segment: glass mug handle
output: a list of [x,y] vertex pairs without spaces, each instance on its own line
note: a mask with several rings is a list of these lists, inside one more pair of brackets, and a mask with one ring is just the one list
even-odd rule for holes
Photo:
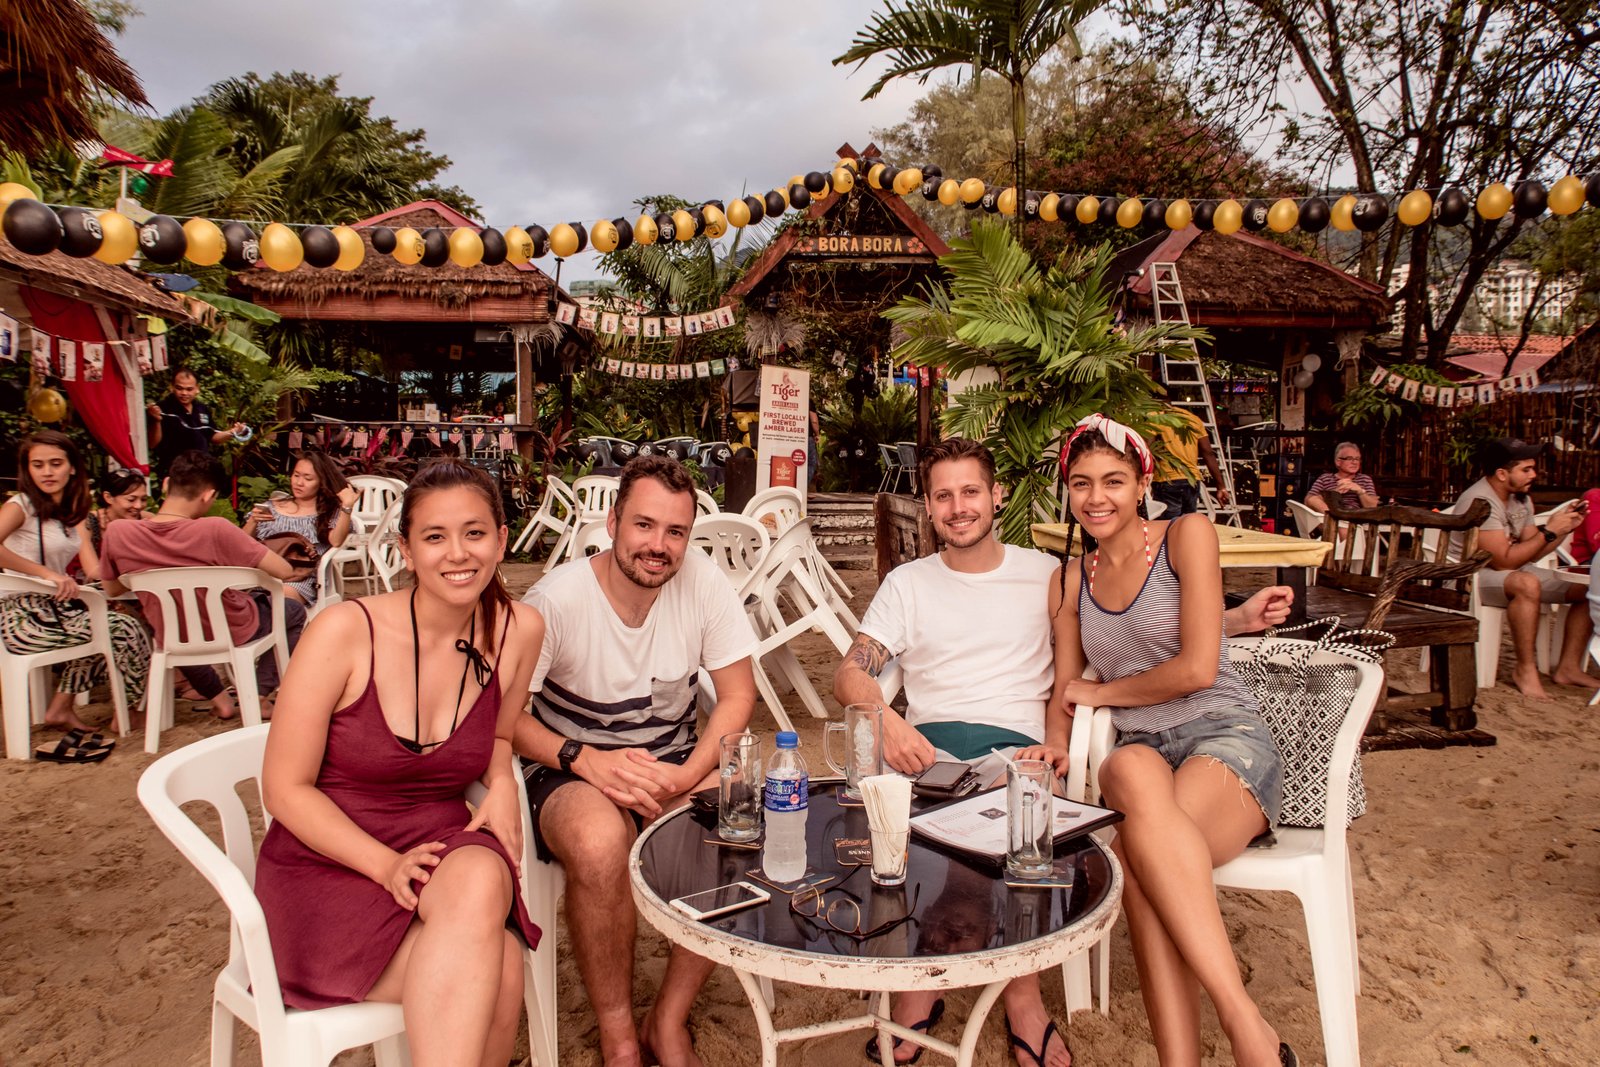
[[834,773],[848,777],[848,771],[841,761],[835,759],[833,741],[836,736],[840,737],[848,752],[848,739],[846,734],[847,724],[843,722],[827,722],[825,726],[823,738],[823,754],[826,761]]

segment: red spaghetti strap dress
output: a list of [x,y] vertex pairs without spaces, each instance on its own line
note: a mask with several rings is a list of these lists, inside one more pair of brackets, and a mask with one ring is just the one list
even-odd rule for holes
[[[432,751],[420,754],[404,748],[390,730],[380,705],[372,669],[361,697],[331,717],[323,762],[316,784],[357,826],[400,853],[430,841],[443,841],[442,858],[458,848],[476,846],[492,849],[505,860],[513,876],[514,908],[506,923],[534,948],[541,936],[522,903],[517,866],[489,831],[465,831],[471,815],[464,799],[465,789],[484,775],[492,755],[500,698],[497,669],[456,730]],[[293,1008],[314,1009],[364,1000],[396,951],[416,914],[401,907],[385,887],[304,845],[280,822],[273,822],[259,853],[255,890],[264,912],[285,1004]],[[413,890],[425,895],[426,887],[413,883]]]

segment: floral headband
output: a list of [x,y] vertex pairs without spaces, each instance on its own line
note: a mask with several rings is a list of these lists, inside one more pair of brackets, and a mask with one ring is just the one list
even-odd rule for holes
[[1141,476],[1151,475],[1153,468],[1153,461],[1150,449],[1140,434],[1131,428],[1096,412],[1079,421],[1061,449],[1059,462],[1063,479],[1066,478],[1068,460],[1073,442],[1082,434],[1093,431],[1099,433],[1111,447],[1135,460]]

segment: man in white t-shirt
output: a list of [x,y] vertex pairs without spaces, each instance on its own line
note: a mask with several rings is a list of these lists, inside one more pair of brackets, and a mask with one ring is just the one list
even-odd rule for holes
[[[883,706],[884,758],[895,770],[915,776],[941,758],[972,762],[990,779],[1002,760],[990,753],[1044,748],[1052,761],[1067,750],[1067,737],[1047,733],[1045,709],[1053,685],[1054,661],[1047,585],[1059,575],[1060,561],[1045,553],[1002,543],[993,536],[994,516],[1002,502],[991,453],[980,442],[952,437],[922,450],[918,479],[941,551],[897,567],[884,579],[834,680],[834,695],[841,704],[866,703]],[[1029,1067],[1066,1063],[1065,1043],[1043,1006],[1037,974],[1013,980],[1004,991],[1005,1010],[1019,1064]],[[1293,595],[1287,587],[1269,587],[1225,614],[1226,632],[1238,635],[1284,621]],[[916,992],[897,995],[892,1016],[904,1025],[926,1030],[944,1011],[937,994]],[[908,709],[904,718],[886,705],[877,677],[892,658],[901,666]],[[896,1040],[896,1062],[908,1062],[915,1048]]]
[[[631,1011],[636,918],[626,863],[638,828],[689,793],[715,784],[719,737],[746,728],[756,696],[751,663],[758,642],[729,581],[703,552],[687,550],[696,512],[695,488],[685,467],[668,457],[645,456],[627,463],[607,523],[613,549],[554,569],[524,596],[545,618],[546,638],[531,682],[533,714],[518,722],[513,747],[529,762],[528,791],[539,856],[559,860],[565,869],[567,922],[580,973],[597,1017],[602,1058],[606,1064],[698,1064],[687,1027],[688,1011],[714,964],[675,947],[656,1002],[637,1030]],[[698,670],[708,670],[717,693],[703,735],[697,732]]]

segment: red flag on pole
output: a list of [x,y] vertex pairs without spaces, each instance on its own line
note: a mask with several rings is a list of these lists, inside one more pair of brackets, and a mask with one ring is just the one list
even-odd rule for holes
[[101,156],[102,160],[112,165],[126,167],[153,176],[164,177],[173,176],[173,162],[169,158],[154,163],[134,154],[110,145],[104,145]]

